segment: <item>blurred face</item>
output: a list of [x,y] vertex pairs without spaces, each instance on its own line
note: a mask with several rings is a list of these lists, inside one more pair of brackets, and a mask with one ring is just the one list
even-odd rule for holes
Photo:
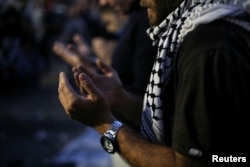
[[140,3],[141,6],[147,8],[148,17],[150,25],[152,26],[160,24],[168,15],[171,12],[179,5],[182,0],[141,0]]
[[116,0],[99,0],[99,5],[102,6],[108,5],[113,6],[115,5]]
[[119,19],[117,14],[116,13],[108,12],[103,12],[101,15],[101,17],[106,26],[107,30],[112,33],[114,33],[118,31],[119,27]]
[[135,0],[99,0],[99,5],[102,6],[108,5],[109,6],[113,7],[117,12],[126,13],[128,10],[130,6],[130,4]]

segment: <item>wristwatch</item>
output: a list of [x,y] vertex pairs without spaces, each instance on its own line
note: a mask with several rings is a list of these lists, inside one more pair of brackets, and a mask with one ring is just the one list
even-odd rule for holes
[[108,129],[103,135],[100,140],[101,144],[101,145],[105,151],[111,154],[114,154],[118,149],[118,145],[116,137],[117,133],[122,126],[123,128],[124,124],[122,122],[118,121],[114,121]]

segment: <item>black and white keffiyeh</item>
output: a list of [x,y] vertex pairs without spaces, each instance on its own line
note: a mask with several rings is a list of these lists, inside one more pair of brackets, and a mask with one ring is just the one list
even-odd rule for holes
[[161,98],[164,91],[163,85],[167,83],[172,70],[172,59],[175,57],[179,47],[185,36],[200,24],[205,24],[219,19],[223,19],[239,26],[249,31],[250,31],[250,23],[236,18],[244,12],[250,14],[250,0],[185,0],[176,10],[169,14],[163,22],[159,25],[148,29],[147,32],[150,37],[153,41],[153,45],[157,45],[158,49],[157,58],[153,67],[150,78],[150,81],[147,88],[144,99],[144,103],[142,116],[141,133],[145,137],[156,143],[165,144],[163,118],[163,102]]

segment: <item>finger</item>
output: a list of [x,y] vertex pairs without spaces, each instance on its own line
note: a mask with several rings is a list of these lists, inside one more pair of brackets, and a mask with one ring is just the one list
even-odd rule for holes
[[78,72],[78,71],[74,73],[74,79],[77,86],[80,90],[80,91],[83,95],[87,95],[88,94],[84,88],[80,86],[80,82],[79,77],[82,72]]
[[62,96],[77,97],[77,95],[70,84],[66,75],[64,72],[60,72],[59,77],[59,90],[58,90],[60,94],[64,95]]
[[55,54],[61,58],[67,63],[71,66],[75,66],[79,64],[80,64],[80,62],[79,58],[76,53],[74,53],[68,49],[66,47],[62,42],[55,42],[53,46],[53,50]]
[[74,66],[72,70],[75,74],[76,72],[81,73],[86,73],[89,77],[93,79],[97,74],[96,74],[92,71],[88,69],[88,68],[83,65],[79,65],[75,67]]
[[81,73],[85,73],[88,74],[88,75],[93,77],[94,74],[88,69],[83,66],[84,65],[78,65],[80,66],[73,67],[72,70],[74,77],[75,82],[76,84],[80,89],[82,93],[86,94],[86,91],[82,90],[80,86],[80,83],[79,76]]
[[97,100],[100,95],[101,94],[99,90],[95,85],[91,79],[84,73],[81,73],[79,77],[81,87],[83,87],[86,92],[90,95],[91,100]]
[[98,59],[96,61],[97,68],[98,67],[105,76],[107,76],[114,72],[111,66],[108,65],[102,61]]
[[59,75],[59,81],[58,92],[60,99],[63,103],[63,105],[69,104],[68,103],[68,102],[73,101],[77,98],[78,98],[78,96],[75,92],[70,84],[66,75],[64,72],[61,72]]
[[79,78],[80,72],[74,72],[73,74],[75,82],[78,88],[79,86],[80,88],[80,83]]
[[62,42],[57,41],[55,42],[54,43],[52,49],[55,54],[59,56],[60,56],[64,53],[62,53],[63,51],[62,47],[63,49],[64,46]]

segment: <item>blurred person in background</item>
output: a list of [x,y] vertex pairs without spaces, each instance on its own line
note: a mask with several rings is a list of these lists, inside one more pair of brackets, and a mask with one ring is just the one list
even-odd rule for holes
[[41,40],[41,46],[42,54],[44,55],[47,65],[47,71],[50,71],[52,63],[54,56],[53,52],[49,49],[53,45],[54,41],[58,40],[61,33],[63,29],[63,26],[65,22],[66,18],[67,4],[60,0],[46,0],[44,3],[44,13],[42,19],[43,26],[44,28],[44,32],[43,36]]
[[112,54],[114,50],[117,43],[117,41],[121,35],[122,35],[128,21],[128,18],[126,14],[119,12],[116,11],[112,6],[108,5],[103,5],[105,6],[100,6],[100,14],[102,21],[104,24],[108,32],[112,33],[117,37],[112,39],[108,39],[104,37],[96,37],[92,39],[91,43],[92,49],[96,56],[108,64],[111,65],[112,61]]
[[93,37],[98,36],[103,33],[106,33],[102,30],[100,29],[105,29],[103,25],[101,23],[101,19],[97,15],[100,13],[92,6],[94,6],[93,1],[85,0],[74,0],[68,5],[66,13],[67,14],[66,21],[64,24],[58,40],[66,44],[71,43],[73,43],[73,38],[75,34],[77,34],[81,36],[89,46],[91,42],[90,42]]
[[82,14],[88,11],[90,5],[87,0],[75,0],[68,6],[67,13],[67,21],[64,25],[64,26],[63,30],[61,34],[60,41],[62,41],[67,44],[68,43],[72,43],[73,36],[76,34],[78,34],[81,36],[89,43],[91,38],[88,25],[87,26],[87,21],[81,17]]
[[36,40],[35,35],[37,33],[31,19],[28,15],[25,15],[23,5],[19,4],[14,1],[8,1],[5,5],[4,9],[1,13],[0,18],[1,22],[0,27],[0,77],[3,84],[2,91],[6,93],[12,91],[25,90],[29,88],[34,88],[38,86],[38,81],[40,76],[45,69],[45,61],[40,51],[39,42]]
[[121,12],[122,14],[127,15],[127,21],[124,26],[122,30],[122,34],[112,55],[112,61],[111,65],[117,72],[126,90],[127,90],[137,95],[142,96],[146,88],[151,70],[153,66],[153,62],[155,59],[156,48],[153,47],[149,38],[145,32],[149,25],[146,10],[139,6],[139,0],[134,0],[122,1],[119,0],[115,1],[106,1],[105,3],[100,1],[101,4],[113,6],[113,7],[117,12]]
[[42,37],[43,39],[44,31],[43,16],[45,11],[44,6],[44,0],[29,0],[23,5],[24,11],[24,15],[29,18],[36,32],[35,34],[35,38],[38,43],[41,43]]

